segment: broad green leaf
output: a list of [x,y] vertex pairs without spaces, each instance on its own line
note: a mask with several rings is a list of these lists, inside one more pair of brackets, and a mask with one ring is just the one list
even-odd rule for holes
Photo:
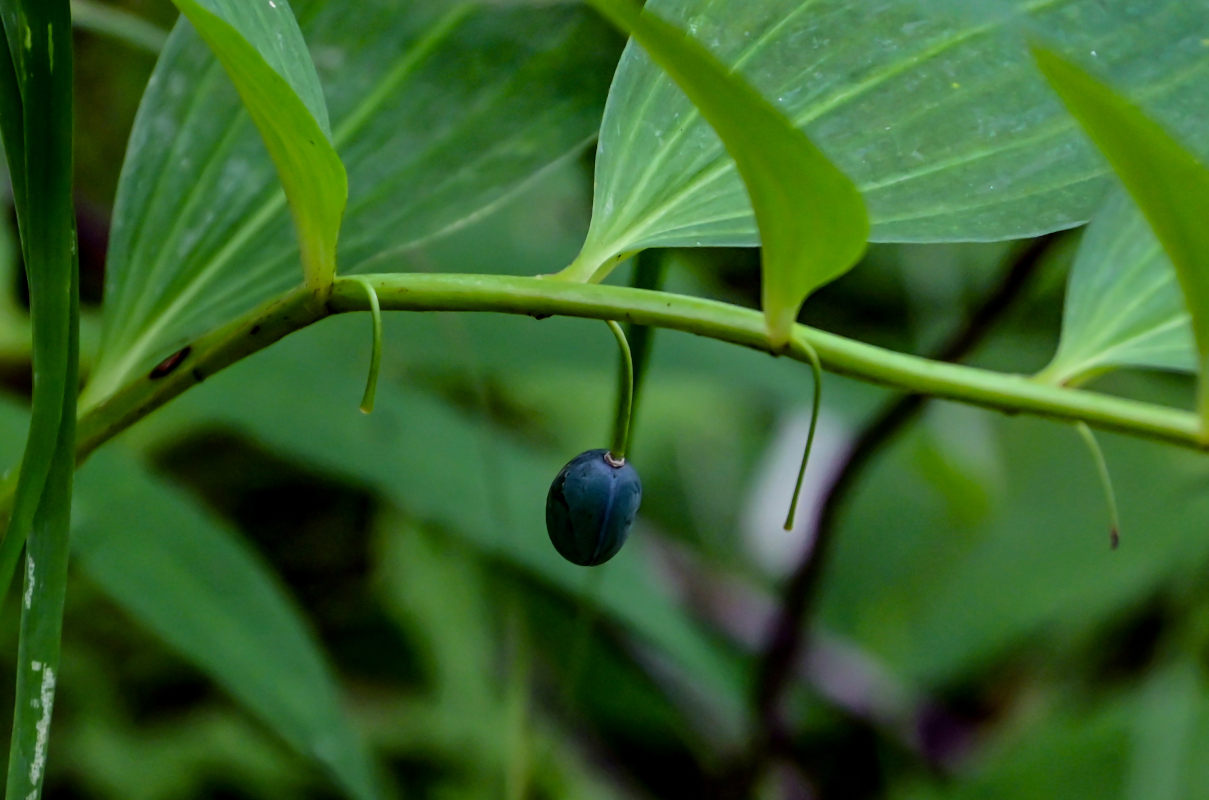
[[11,514],[0,549],[0,600],[7,592],[23,546],[26,554],[13,717],[5,796],[36,800],[42,793],[59,662],[75,455],[75,427],[79,340],[78,272],[72,194],[73,63],[70,12],[67,0],[13,0],[0,4],[6,52],[0,57],[0,110],[8,117],[0,126],[9,163],[29,289],[33,340],[33,383],[32,414]]
[[81,569],[128,613],[214,679],[297,750],[322,765],[351,798],[380,798],[371,756],[343,712],[336,683],[310,630],[268,566],[236,535],[179,491],[157,478],[125,452],[108,449],[98,454],[80,475],[80,498],[73,553]]
[[[771,340],[778,345],[787,345],[798,311],[805,298],[815,289],[851,269],[865,249],[869,222],[858,189],[774,106],[738,76],[727,70],[696,40],[654,14],[644,13],[629,0],[590,0],[601,13],[633,36],[681,89],[720,138],[734,162],[753,206],[762,244],[762,305]],[[600,280],[616,262],[618,250],[593,248],[591,238],[574,264],[561,274],[581,280]]]
[[1142,215],[1127,194],[1117,190],[1087,228],[1069,277],[1060,344],[1053,360],[1038,378],[1057,383],[1078,383],[1098,373],[1118,367],[1145,367],[1194,372],[1196,360],[1188,314],[1180,293],[1173,266]]
[[329,285],[335,273],[337,239],[348,193],[347,174],[331,141],[330,125],[319,79],[287,0],[172,0],[211,49],[235,85],[272,158],[294,218],[300,245],[302,268],[308,285],[318,289]]
[[[545,168],[585,144],[596,131],[615,45],[607,28],[586,10],[562,8],[452,8],[439,0],[401,4],[394,0],[365,0],[350,14],[347,4],[328,0],[295,0],[299,23],[312,49],[333,122],[334,141],[349,172],[350,196],[341,233],[339,259],[342,271],[395,268],[391,254],[472,220]],[[94,403],[202,333],[298,283],[298,250],[269,158],[221,70],[189,26],[182,24],[169,37],[137,116],[119,188],[107,265],[103,346],[86,397]]]
[[[1106,168],[1059,105],[1031,63],[1020,28],[1040,30],[1064,51],[1087,54],[1119,85],[1209,152],[1209,95],[1202,90],[1209,77],[1206,38],[1189,32],[1209,30],[1209,6],[1199,2],[1104,3],[1100,0],[982,0],[965,3],[932,0],[650,0],[647,9],[684,28],[779,107],[858,185],[868,206],[874,241],[940,241],[1020,238],[1081,224],[1096,211],[1109,184]],[[760,239],[740,178],[719,139],[669,77],[636,44],[628,46],[610,91],[598,146],[593,218],[585,249],[603,257],[660,246],[754,246]]]
[[1121,94],[1080,67],[1048,50],[1034,49],[1034,56],[1046,77],[1114,169],[1155,232],[1174,268],[1191,321],[1198,362],[1198,411],[1204,425],[1209,425],[1209,224],[1209,169],[1185,146]]

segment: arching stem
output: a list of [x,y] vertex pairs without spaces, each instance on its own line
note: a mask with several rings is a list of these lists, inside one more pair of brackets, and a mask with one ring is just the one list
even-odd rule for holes
[[621,327],[614,320],[605,320],[617,341],[620,351],[621,360],[616,418],[614,428],[613,442],[608,455],[617,465],[624,462],[627,449],[633,402],[634,378],[633,358],[627,339]]
[[1113,550],[1119,546],[1120,526],[1118,508],[1111,478],[1104,455],[1093,432],[1086,423],[1080,421],[1075,423],[1075,427],[1090,451],[1096,466],[1099,478],[1105,494],[1110,518],[1110,544]]
[[810,364],[813,374],[813,397],[811,418],[807,438],[790,505],[784,525],[784,530],[789,531],[793,529],[795,516],[814,439],[821,406],[822,372],[821,362],[817,353],[811,345],[797,337],[794,342],[805,354]]
[[370,282],[357,276],[349,278],[361,285],[364,289],[368,299],[372,324],[372,344],[370,365],[365,389],[359,408],[363,413],[368,414],[373,411],[377,384],[380,371],[382,344],[382,323],[379,299],[376,291]]

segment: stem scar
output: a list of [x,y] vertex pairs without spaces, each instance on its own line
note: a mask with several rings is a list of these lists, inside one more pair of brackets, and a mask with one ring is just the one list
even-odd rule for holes
[[152,380],[157,380],[165,377],[174,371],[187,359],[191,352],[192,348],[187,345],[166,358],[157,364],[150,372],[148,377]]

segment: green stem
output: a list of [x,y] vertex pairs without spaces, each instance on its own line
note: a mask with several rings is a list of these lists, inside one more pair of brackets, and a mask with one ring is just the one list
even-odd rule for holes
[[380,369],[382,346],[382,325],[380,303],[375,289],[369,282],[358,277],[349,278],[362,285],[368,299],[372,323],[372,335],[371,360],[366,385],[360,407],[363,413],[367,414],[372,413]]
[[627,450],[632,411],[634,387],[634,368],[632,354],[624,332],[614,320],[605,321],[617,340],[620,352],[620,378],[613,440],[609,455],[618,462],[624,462]]
[[[772,353],[781,353],[769,343],[760,312],[702,298],[606,285],[579,284],[522,277],[443,274],[388,274],[365,276],[377,289],[383,308],[391,310],[491,311],[540,317],[558,315],[600,319],[619,319],[644,325],[679,330]],[[1196,417],[1187,411],[1085,391],[1044,385],[1026,377],[930,360],[881,348],[799,325],[795,337],[815,348],[826,370],[907,391],[1015,413],[1024,413],[1069,421],[1082,420],[1094,427],[1204,450],[1209,448],[1200,438]],[[365,310],[363,292],[338,279],[327,306],[336,313]],[[795,349],[785,355],[806,363],[809,357]]]
[[[668,293],[607,285],[581,284],[527,277],[482,275],[399,273],[357,276],[373,285],[383,309],[421,311],[488,311],[541,317],[559,315],[606,320],[611,319],[687,332],[772,353],[781,353],[769,344],[760,312],[716,301]],[[1080,390],[1046,385],[1026,377],[934,361],[881,348],[799,325],[794,336],[815,348],[825,370],[906,391],[1004,411],[1086,423],[1090,426],[1203,451],[1209,448],[1200,435],[1197,418],[1187,411]],[[221,369],[330,314],[368,310],[369,304],[362,284],[338,277],[328,299],[302,286],[195,340],[188,356],[171,373],[153,380],[146,374],[82,412],[77,453],[81,458],[147,414]],[[792,359],[809,362],[805,352],[796,348],[786,354]],[[4,487],[0,508],[6,510],[12,487]]]
[[817,351],[806,342],[799,340],[794,340],[794,344],[801,348],[809,362],[813,372],[813,391],[812,412],[807,439],[799,469],[791,502],[783,528],[787,531],[792,530],[806,470],[814,441],[818,419],[821,407],[822,367]]
[[0,128],[12,169],[14,196],[30,294],[33,378],[31,423],[12,505],[13,513],[0,548],[0,599],[7,589],[25,544],[25,563],[12,730],[5,797],[38,800],[42,793],[61,645],[61,631],[67,576],[73,473],[75,467],[79,339],[78,273],[74,211],[72,204],[73,57],[70,12],[67,0],[2,0],[0,10],[7,46],[0,90],[4,118]]
[[[614,319],[687,332],[772,353],[760,312],[708,299],[607,285],[569,283],[538,278],[483,275],[400,273],[357,276],[374,286],[383,309],[421,311],[489,311],[541,317],[559,315],[606,320]],[[907,391],[1007,411],[1071,421],[1083,420],[1091,426],[1205,451],[1195,416],[1187,411],[1075,389],[1049,386],[1026,377],[934,361],[873,346],[799,325],[795,337],[815,348],[826,370]],[[86,408],[80,421],[80,450],[84,455],[143,416],[210,375],[329,314],[368,310],[368,303],[361,283],[338,277],[326,302],[318,293],[301,287],[194,341],[189,357],[170,374],[155,380],[143,375],[99,403]],[[793,348],[785,355],[807,363],[806,354]]]

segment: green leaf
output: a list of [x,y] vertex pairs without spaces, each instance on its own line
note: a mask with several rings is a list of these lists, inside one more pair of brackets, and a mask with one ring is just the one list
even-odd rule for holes
[[[1209,500],[1197,492],[1195,480],[1203,454],[1183,453],[1111,436],[1101,437],[1107,460],[1115,467],[1124,534],[1119,551],[1112,550],[1104,520],[1104,501],[1093,466],[1074,463],[1079,439],[1068,426],[1046,421],[983,417],[992,423],[992,436],[977,443],[993,464],[982,485],[990,494],[990,509],[980,518],[956,521],[953,505],[936,486],[940,479],[919,457],[919,436],[909,435],[884,454],[882,465],[870,472],[837,535],[830,579],[822,597],[820,623],[833,632],[852,639],[885,659],[888,669],[910,685],[952,686],[972,675],[992,674],[998,665],[1058,658],[1068,664],[1113,626],[1154,602],[1181,604],[1184,578],[1196,580],[1209,556],[1209,545],[1199,521],[1209,514]],[[952,430],[960,421],[962,409],[935,407],[936,425]],[[954,488],[968,493],[968,474]]]
[[7,118],[0,126],[9,163],[28,280],[33,334],[33,408],[11,516],[0,549],[0,597],[7,591],[24,545],[26,558],[13,722],[5,796],[35,800],[41,795],[59,662],[75,453],[76,390],[78,379],[78,275],[72,194],[72,34],[68,0],[27,0],[0,4],[7,52],[0,70],[0,109]]
[[[50,730],[60,659],[63,616],[66,593],[75,458],[74,417],[65,417],[46,483],[25,547],[25,561],[13,731],[10,750],[6,797],[36,798],[40,796],[45,775]],[[73,402],[67,410],[75,411]]]
[[337,685],[309,628],[269,568],[236,534],[121,450],[108,449],[98,454],[80,476],[80,498],[73,554],[83,572],[128,613],[214,679],[297,750],[322,765],[351,798],[380,798],[371,756],[342,710]]
[[[1104,3],[1099,0],[980,0],[973,2],[930,0],[650,0],[647,9],[687,29],[728,67],[738,72],[789,116],[858,185],[868,206],[874,241],[996,240],[1031,236],[1084,223],[1100,205],[1108,184],[1105,167],[1036,73],[1018,29],[1024,26],[1040,30],[1065,51],[1088,54],[1134,96],[1209,150],[1209,95],[1203,91],[1209,72],[1204,39],[1188,32],[1209,30],[1209,8],[1203,3],[1161,0],[1140,4]],[[585,249],[602,257],[660,246],[755,246],[759,237],[743,187],[719,139],[668,76],[636,45],[628,46],[610,91],[598,148],[593,219]]]
[[1181,659],[1150,671],[1137,697],[1137,707],[1133,717],[1132,752],[1124,797],[1130,800],[1176,800],[1197,795],[1194,770],[1189,767],[1200,762],[1204,747],[1205,683],[1198,663],[1192,659]]
[[1203,426],[1209,425],[1209,225],[1209,170],[1191,151],[1117,91],[1074,64],[1049,50],[1034,49],[1034,55],[1043,73],[1112,166],[1150,224],[1172,262],[1191,321],[1196,346],[1199,378],[1197,407]]
[[61,58],[58,74],[50,61],[50,37],[58,38],[53,22],[68,19],[66,7],[57,12],[8,3],[0,6],[11,57],[0,70],[4,117],[2,124],[29,286],[34,335],[33,358],[35,366],[33,412],[20,478],[3,553],[0,557],[0,586],[7,588],[7,580],[40,500],[69,400],[74,402],[74,393],[66,390],[75,377],[73,356],[74,214],[71,205],[71,104],[62,100],[70,95],[70,48]]
[[1197,365],[1188,314],[1181,297],[1174,268],[1136,205],[1124,191],[1114,192],[1105,207],[1097,214],[1085,233],[1070,274],[1059,346],[1054,359],[1038,377],[1054,383],[1075,384],[1099,373],[1118,367],[1144,367],[1193,372]]
[[319,290],[330,284],[336,271],[336,245],[348,193],[348,177],[331,141],[330,125],[319,78],[287,0],[252,2],[245,0],[172,0],[205,41],[229,75],[263,139],[277,171],[296,224],[306,284]]
[[[624,31],[629,32],[680,87],[723,141],[742,179],[754,210],[762,244],[762,305],[771,340],[778,345],[787,345],[800,305],[813,290],[850,270],[865,249],[870,224],[858,189],[785,116],[742,79],[722,65],[697,40],[652,13],[644,13],[629,0],[592,0],[592,5]],[[575,263],[562,274],[578,280],[599,280],[612,268],[620,251],[615,247],[601,250],[590,238]]]
[[[340,237],[341,270],[392,269],[394,254],[474,219],[545,168],[585,145],[597,128],[615,46],[606,27],[585,10],[561,8],[448,10],[437,0],[400,5],[396,0],[365,0],[350,14],[346,4],[327,0],[295,0],[300,25],[313,50],[335,128],[334,140],[348,169],[351,195]],[[166,44],[136,119],[118,193],[107,265],[103,344],[85,399],[93,404],[206,331],[298,284],[298,251],[265,150],[220,69],[188,25],[179,25]]]
[[129,11],[93,0],[71,0],[72,21],[76,27],[96,34],[108,36],[133,48],[156,54],[160,52],[167,37],[167,32],[151,22]]
[[1000,725],[988,731],[978,758],[978,767],[956,781],[948,777],[915,778],[921,783],[926,779],[931,785],[900,786],[888,796],[892,800],[1027,800],[1056,793],[1071,800],[1097,800],[1120,797],[1125,780],[1122,753],[1129,748],[1129,726],[1138,708],[1133,695],[1110,694],[1086,705],[1051,700],[1043,695],[1035,698],[1028,725]]

